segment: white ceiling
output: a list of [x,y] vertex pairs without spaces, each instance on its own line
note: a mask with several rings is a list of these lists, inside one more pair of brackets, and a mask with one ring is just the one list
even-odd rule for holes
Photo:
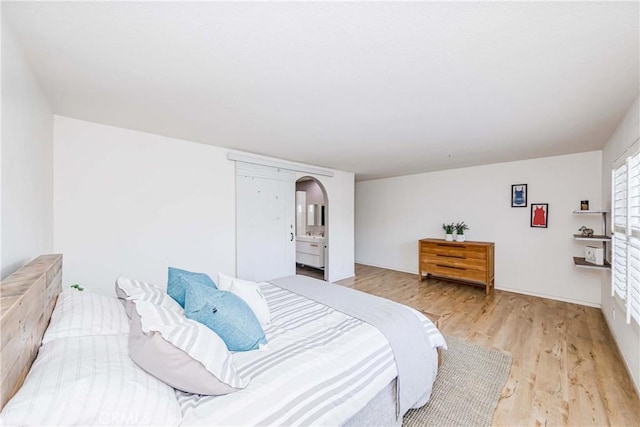
[[295,2],[206,2],[82,2],[2,3],[3,16],[11,23],[41,84],[57,114],[356,173],[359,180],[601,149],[639,92],[639,2],[597,2]]

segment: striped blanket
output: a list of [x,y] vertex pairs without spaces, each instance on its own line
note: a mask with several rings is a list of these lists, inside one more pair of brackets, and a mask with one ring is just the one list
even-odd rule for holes
[[[326,306],[271,284],[261,283],[261,288],[268,302],[272,321],[265,331],[269,344],[266,350],[235,353],[232,360],[239,374],[251,380],[246,389],[223,396],[201,396],[176,391],[183,414],[182,425],[342,425],[365,406],[371,399],[398,375],[392,350],[385,336],[371,325]],[[427,318],[415,312],[420,318],[434,350],[425,365],[434,381],[437,371],[437,357],[436,348],[445,346],[444,338]],[[430,389],[424,393],[430,395]]]

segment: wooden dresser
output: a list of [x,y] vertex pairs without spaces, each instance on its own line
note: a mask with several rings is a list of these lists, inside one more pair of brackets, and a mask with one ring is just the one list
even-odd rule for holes
[[462,281],[485,286],[485,294],[490,294],[494,287],[494,242],[475,242],[471,241],[461,242],[451,242],[440,239],[420,239],[418,243],[418,253],[419,265],[418,270],[419,280],[423,280],[424,274]]

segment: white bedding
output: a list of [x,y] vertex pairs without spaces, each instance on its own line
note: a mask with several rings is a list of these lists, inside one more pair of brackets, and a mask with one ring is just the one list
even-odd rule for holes
[[[247,389],[223,396],[202,396],[176,392],[183,412],[182,425],[342,425],[360,410],[396,377],[397,373],[392,351],[385,337],[375,328],[366,323],[278,287],[264,283],[261,287],[268,302],[272,320],[271,325],[265,330],[269,343],[267,350],[236,353],[232,356],[238,373],[251,379]],[[429,320],[420,315],[433,348],[430,359],[425,361],[425,367],[434,380],[437,370],[437,348],[445,345],[444,339]],[[427,397],[431,390],[424,390]]]
[[[276,286],[264,283],[261,287],[268,302],[272,321],[265,331],[269,342],[267,349],[232,354],[233,364],[240,375],[250,380],[248,388],[223,396],[199,396],[176,391],[139,368],[128,356],[128,319],[118,299],[97,296],[86,293],[60,296],[47,338],[22,388],[0,413],[0,425],[150,425],[344,425],[395,379],[397,373],[392,350],[383,334],[369,324]],[[423,366],[434,380],[437,370],[437,348],[446,346],[444,338],[427,318],[413,310],[421,319],[433,350]],[[429,387],[417,405],[425,404],[431,392]]]
[[126,425],[175,425],[179,423],[181,414],[172,388],[143,371],[128,356],[128,337],[122,335],[96,335],[53,339],[42,346],[23,386],[5,407],[0,415],[0,425],[13,426],[23,425],[32,426],[55,425],[99,425],[103,426]]
[[129,320],[125,312],[123,305],[113,298],[85,291],[78,291],[71,289],[60,292],[48,326],[42,340],[42,344],[61,338],[101,335],[128,334],[130,329]]

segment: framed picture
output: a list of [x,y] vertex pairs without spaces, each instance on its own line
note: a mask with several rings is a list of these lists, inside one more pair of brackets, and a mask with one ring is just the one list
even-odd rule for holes
[[527,207],[527,184],[517,184],[511,186],[511,207]]
[[548,228],[548,203],[531,203],[531,219],[530,226],[537,228]]

